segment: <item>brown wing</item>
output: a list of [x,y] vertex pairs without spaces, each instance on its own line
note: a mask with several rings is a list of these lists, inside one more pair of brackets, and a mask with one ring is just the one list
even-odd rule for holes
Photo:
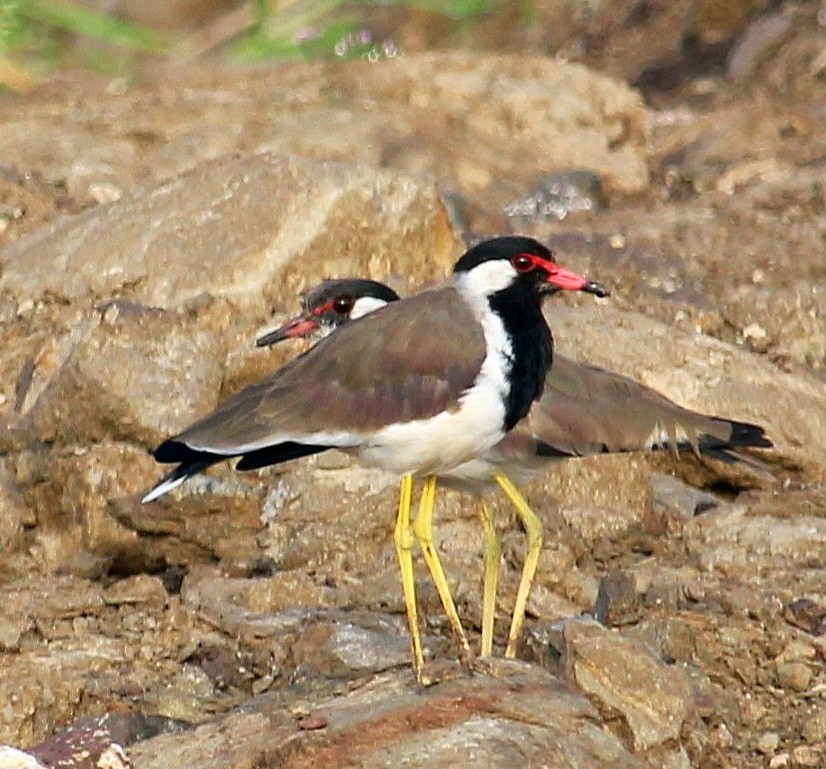
[[709,416],[680,407],[655,391],[631,379],[598,367],[573,361],[558,354],[547,377],[543,396],[535,404],[527,418],[534,435],[553,449],[570,454],[581,455],[604,452],[633,451],[663,444],[675,448],[680,444],[690,444],[695,451],[730,446],[771,446],[761,427]]
[[485,346],[481,327],[453,288],[447,287],[422,293],[387,306],[337,331],[266,379],[243,390],[212,413],[171,440],[198,450],[228,455],[243,453],[276,443],[290,441],[335,446],[355,446],[364,441],[365,435],[390,423],[425,419],[454,406],[463,392],[472,385],[484,360]]

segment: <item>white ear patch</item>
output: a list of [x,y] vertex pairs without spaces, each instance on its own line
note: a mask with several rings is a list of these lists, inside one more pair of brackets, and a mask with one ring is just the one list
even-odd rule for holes
[[355,320],[368,314],[386,305],[387,301],[371,296],[365,296],[356,300],[350,313],[350,320]]
[[508,260],[500,259],[494,259],[477,265],[467,272],[457,274],[456,278],[461,291],[473,295],[486,297],[505,289],[513,283],[518,273]]

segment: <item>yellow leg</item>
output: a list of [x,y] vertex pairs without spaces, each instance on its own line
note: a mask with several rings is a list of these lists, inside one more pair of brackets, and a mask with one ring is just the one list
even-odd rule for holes
[[432,521],[437,478],[433,476],[427,476],[421,498],[419,512],[412,526],[412,531],[420,545],[455,636],[465,653],[469,655],[470,649],[466,635],[463,629],[442,567],[435,548],[432,531]]
[[483,500],[480,509],[480,517],[484,530],[485,537],[484,556],[483,606],[482,621],[481,657],[492,656],[496,595],[500,569],[501,549],[501,543],[496,531],[492,516]]
[[421,640],[419,632],[418,617],[415,594],[415,585],[412,553],[414,544],[414,539],[410,524],[410,511],[412,498],[413,480],[412,475],[405,475],[401,480],[399,510],[394,535],[400,566],[403,590],[406,607],[412,649],[413,663],[417,677],[420,678],[423,664],[423,658]]
[[527,502],[508,478],[500,473],[496,473],[494,477],[507,497],[516,508],[526,531],[528,541],[525,559],[516,598],[510,631],[505,654],[505,658],[515,658],[518,641],[524,621],[527,600],[534,578],[543,541],[544,530],[540,520],[530,508]]

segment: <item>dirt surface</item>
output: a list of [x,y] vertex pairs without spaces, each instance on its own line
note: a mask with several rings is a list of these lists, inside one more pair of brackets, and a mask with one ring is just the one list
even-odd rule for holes
[[[442,38],[425,15],[381,16],[406,53],[393,61],[283,64],[240,70],[205,62],[115,83],[85,73],[65,73],[26,94],[0,95],[0,585],[0,741],[31,752],[43,766],[159,766],[542,766],[785,769],[826,766],[826,37],[818,3],[605,3],[590,17],[578,3],[542,3],[519,56],[509,56],[520,22],[500,17],[479,26],[479,52],[415,50],[468,44]],[[328,275],[366,274],[406,292],[444,275],[466,240],[507,230],[531,234],[553,245],[560,261],[612,286],[610,301],[582,297],[547,307],[559,351],[630,375],[692,409],[760,423],[776,444],[739,465],[660,453],[594,457],[554,464],[525,491],[548,531],[518,661],[459,665],[435,590],[417,565],[432,687],[418,687],[412,674],[392,533],[396,482],[329,454],[250,474],[217,468],[161,502],[141,506],[139,497],[160,475],[148,449],[299,349],[255,350],[254,337],[296,308],[298,291]],[[482,538],[474,501],[446,491],[438,505],[437,543],[464,622],[478,645]],[[524,535],[504,500],[490,499],[505,548],[495,644],[501,656],[524,549]],[[18,759],[0,749],[0,768]]]

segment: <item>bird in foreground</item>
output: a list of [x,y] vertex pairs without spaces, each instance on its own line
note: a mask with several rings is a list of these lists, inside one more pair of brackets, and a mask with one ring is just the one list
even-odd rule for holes
[[[498,466],[508,478],[524,481],[546,465],[543,459],[561,459],[593,454],[638,451],[667,447],[676,452],[685,448],[726,461],[738,461],[731,449],[746,447],[772,447],[761,426],[707,415],[678,406],[673,401],[637,381],[596,366],[578,362],[557,353],[546,376],[543,394],[532,404],[529,414],[494,447],[484,455],[439,475],[442,482],[480,496],[480,515],[486,535],[482,636],[482,656],[492,653],[494,614],[501,547],[489,513],[481,494]],[[301,314],[256,341],[257,346],[268,346],[293,338],[324,338],[341,327],[399,298],[393,290],[379,282],[357,278],[325,280],[304,293]],[[530,541],[522,573],[529,589],[542,541],[542,530],[525,526]],[[505,656],[514,657],[523,621],[527,593],[518,593]]]
[[[552,337],[541,310],[542,297],[564,289],[606,295],[605,288],[557,265],[547,247],[530,238],[504,237],[481,242],[463,255],[446,285],[391,303],[342,328],[261,381],[239,392],[210,414],[160,445],[153,454],[157,462],[178,464],[142,500],[151,502],[217,461],[237,457],[236,470],[255,469],[336,448],[353,455],[361,464],[386,470],[402,477],[395,536],[411,639],[414,666],[420,678],[423,660],[415,597],[412,556],[414,538],[418,540],[454,632],[465,655],[470,649],[433,543],[432,519],[437,477],[492,448],[522,419],[541,392],[552,357]],[[413,475],[426,479],[418,516],[411,526],[410,515]],[[505,488],[511,482],[497,471],[493,478]]]

